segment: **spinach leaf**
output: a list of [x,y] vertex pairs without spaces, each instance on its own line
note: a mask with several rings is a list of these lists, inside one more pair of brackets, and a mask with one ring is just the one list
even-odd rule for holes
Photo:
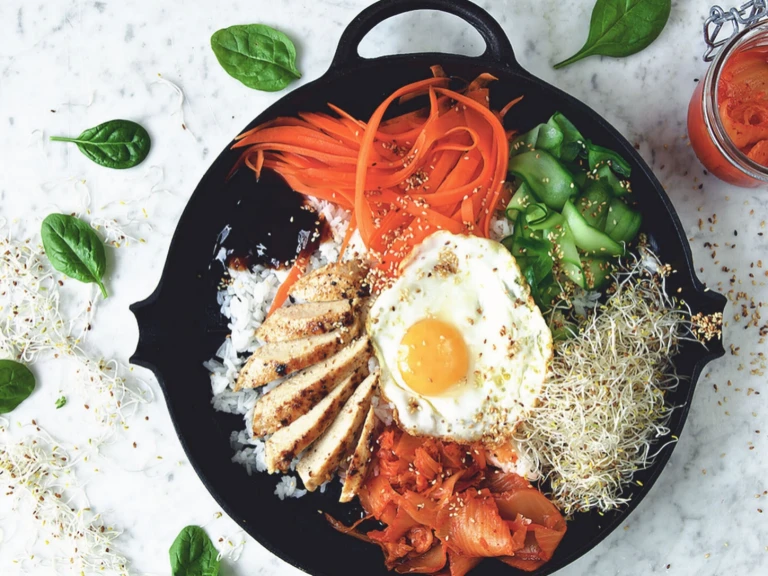
[[302,76],[295,66],[296,50],[294,44],[285,34],[268,26],[260,24],[232,26],[215,32],[211,38],[211,46],[217,59],[226,72],[250,88],[265,91],[277,91],[283,89],[292,81]]
[[56,409],[59,409],[63,407],[67,404],[67,400],[65,396],[61,396],[56,402],[55,405]]
[[35,380],[34,376],[28,368],[22,364],[12,360],[0,360],[0,414],[11,412],[22,402],[31,395],[35,387]]
[[85,283],[97,283],[105,299],[107,295],[102,279],[106,269],[106,257],[103,243],[96,233],[88,224],[73,216],[61,214],[52,214],[45,218],[42,224],[41,233],[44,249],[54,269],[70,277]]
[[76,138],[52,136],[50,141],[70,142],[75,143],[83,154],[94,162],[102,166],[115,169],[124,169],[134,167],[143,161],[148,154],[151,146],[151,140],[149,135],[143,127],[136,123],[128,120],[112,120],[86,130]]
[[172,572],[172,576],[218,576],[220,564],[218,558],[218,553],[207,534],[199,526],[187,526],[180,532],[169,551]]
[[589,56],[600,55],[615,57],[622,57],[634,54],[649,46],[660,34],[668,21],[671,10],[671,0],[597,0],[592,14],[588,38],[584,46],[573,56],[555,65],[556,70]]

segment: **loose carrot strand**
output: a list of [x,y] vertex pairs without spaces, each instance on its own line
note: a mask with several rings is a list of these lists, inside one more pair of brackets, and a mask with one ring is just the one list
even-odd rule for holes
[[518,103],[523,100],[524,96],[521,96],[515,99],[514,99],[504,106],[499,113],[500,119],[503,119],[512,107],[513,107]]
[[287,299],[291,289],[296,282],[305,272],[309,261],[308,257],[300,255],[295,261],[285,280],[279,287],[267,315],[268,316],[283,305]]
[[353,235],[357,228],[354,213],[351,218],[348,226],[342,243],[340,249],[338,259],[340,261],[342,260],[351,239]]

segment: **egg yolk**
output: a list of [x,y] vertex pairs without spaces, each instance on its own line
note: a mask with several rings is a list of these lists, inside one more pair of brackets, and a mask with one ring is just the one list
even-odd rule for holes
[[415,323],[407,331],[400,344],[398,361],[400,372],[407,385],[415,392],[425,395],[433,395],[441,393],[464,380],[468,372],[469,362],[467,346],[459,330],[450,324],[434,318],[426,318]]

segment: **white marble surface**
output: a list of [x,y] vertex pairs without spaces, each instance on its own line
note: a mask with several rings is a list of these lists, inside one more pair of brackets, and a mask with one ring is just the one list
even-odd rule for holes
[[[139,219],[132,227],[147,243],[114,252],[109,283],[112,295],[97,311],[89,347],[126,360],[134,348],[138,332],[127,305],[148,295],[158,280],[171,234],[186,200],[211,161],[239,129],[282,94],[261,93],[247,89],[223,73],[210,50],[209,37],[216,29],[237,23],[261,22],[276,26],[296,40],[303,83],[318,77],[326,70],[343,27],[368,3],[362,0],[185,0],[166,1],[2,0],[0,14],[0,215],[13,223],[14,230],[36,229],[41,218],[54,209],[80,210],[82,189],[74,180],[86,180],[94,214]],[[757,267],[766,246],[761,223],[768,218],[768,199],[764,190],[746,191],[729,187],[704,174],[686,141],[685,114],[695,79],[703,75],[701,24],[712,0],[675,0],[670,24],[654,46],[629,60],[590,59],[557,73],[550,65],[578,49],[585,37],[592,3],[586,0],[482,0],[512,38],[521,65],[593,106],[638,146],[665,185],[690,236],[702,279],[714,288],[736,275],[736,286],[759,301],[768,299],[765,270]],[[755,355],[763,351],[756,330],[732,319],[741,306],[728,305],[726,343],[739,349],[713,364],[701,380],[683,437],[660,481],[623,528],[561,574],[633,575],[662,574],[690,575],[765,574],[768,569],[768,529],[760,508],[768,506],[762,491],[768,490],[766,385]],[[180,528],[189,523],[204,524],[215,540],[227,534],[246,541],[241,559],[227,565],[225,574],[285,576],[299,573],[241,534],[227,517],[213,520],[218,508],[186,460],[160,398],[143,411],[120,440],[79,470],[93,506],[125,532],[118,542],[136,574],[169,574],[167,550]],[[155,139],[151,155],[142,166],[124,173],[100,169],[67,145],[46,143],[48,134],[71,134],[115,116],[142,121]],[[364,55],[431,49],[475,54],[481,51],[479,36],[453,18],[422,14],[403,16],[375,30],[361,47]],[[37,366],[40,384],[36,393],[13,414],[13,422],[28,423],[33,417],[62,441],[82,444],[87,416],[74,396],[66,409],[55,411],[52,404],[67,384],[67,369],[54,361]],[[8,515],[1,517],[0,574],[16,574],[11,559],[20,555],[31,538],[32,523]],[[188,99],[184,109],[189,130],[184,131],[169,87],[154,83],[159,73],[182,87]],[[715,259],[703,243],[719,243]],[[153,187],[166,190],[143,201]],[[706,222],[717,213],[715,226]]]

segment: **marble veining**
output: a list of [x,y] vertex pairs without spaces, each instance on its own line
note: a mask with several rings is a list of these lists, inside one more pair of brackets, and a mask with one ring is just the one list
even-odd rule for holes
[[[126,359],[134,350],[138,332],[127,305],[148,295],[157,283],[173,229],[192,190],[219,150],[258,113],[283,95],[251,91],[223,73],[209,47],[209,37],[216,29],[237,23],[264,22],[285,31],[296,41],[302,78],[295,87],[318,77],[328,68],[343,27],[368,3],[362,0],[153,1],[2,0],[0,16],[0,214],[18,235],[35,228],[51,210],[76,211],[88,206],[95,215],[121,218],[144,243],[113,252],[111,294],[94,319],[92,343],[103,353]],[[765,223],[768,218],[768,198],[763,190],[747,191],[729,187],[702,171],[686,138],[686,108],[696,81],[703,76],[701,25],[712,0],[674,0],[671,21],[659,40],[642,54],[623,60],[592,58],[557,72],[551,65],[576,51],[585,40],[592,2],[584,0],[482,0],[509,35],[521,66],[594,107],[636,146],[664,184],[688,232],[700,277],[713,288],[746,292],[757,303],[768,298]],[[726,308],[726,357],[709,366],[700,382],[683,436],[659,482],[625,525],[586,556],[561,572],[564,576],[673,574],[682,576],[768,573],[767,481],[766,449],[768,401],[758,328],[745,328],[740,300]],[[168,574],[167,550],[180,528],[191,523],[205,525],[212,537],[246,541],[241,559],[226,566],[226,574],[282,576],[300,574],[245,535],[220,511],[187,462],[160,398],[143,411],[128,431],[81,473],[93,505],[125,532],[118,542],[136,574]],[[428,13],[404,15],[376,28],[360,46],[366,58],[394,52],[429,50],[477,54],[484,48],[478,34],[454,18]],[[48,143],[49,134],[78,134],[82,129],[119,116],[143,122],[155,140],[145,164],[126,173],[103,170],[83,158],[72,146]],[[38,421],[64,442],[83,442],[79,406],[56,412],[57,378],[65,377],[66,369],[55,363],[39,367],[39,389],[13,416],[13,422]],[[23,574],[12,561],[29,546],[34,534],[23,519],[1,516],[0,574]],[[176,94],[158,79],[158,74],[182,87],[186,97],[182,119]],[[141,371],[156,394],[160,392],[148,373]]]

